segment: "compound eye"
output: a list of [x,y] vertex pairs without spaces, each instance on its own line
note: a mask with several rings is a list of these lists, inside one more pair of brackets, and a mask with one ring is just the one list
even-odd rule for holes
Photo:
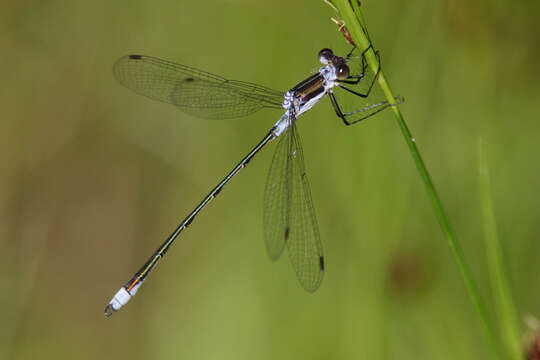
[[336,70],[336,75],[338,80],[344,80],[348,78],[349,76],[349,68],[346,64],[342,64],[338,66]]
[[334,55],[331,49],[325,48],[319,52],[318,57],[320,62],[325,65],[329,63],[330,61],[334,56]]

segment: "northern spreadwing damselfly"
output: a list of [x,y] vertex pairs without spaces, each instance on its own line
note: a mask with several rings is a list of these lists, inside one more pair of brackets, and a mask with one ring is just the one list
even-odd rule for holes
[[[373,50],[371,46],[361,52],[354,47],[345,57],[335,56],[330,48],[319,51],[318,57],[323,66],[317,72],[300,82],[287,92],[277,91],[252,83],[227,79],[201,70],[154,57],[142,55],[130,55],[120,58],[113,67],[114,75],[121,84],[141,95],[174,105],[187,114],[204,119],[224,119],[246,116],[264,108],[281,109],[284,113],[263,138],[210,192],[180,224],[136,273],[114,296],[104,311],[108,317],[127,303],[182,231],[188,227],[205,206],[221,192],[223,188],[239,171],[245,167],[260,150],[273,140],[279,138],[267,178],[264,195],[263,214],[264,235],[267,252],[271,260],[278,260],[286,246],[297,277],[302,287],[309,292],[315,292],[319,287],[324,276],[325,261],[309,184],[306,173],[301,142],[296,123],[298,117],[328,95],[336,113],[346,125],[352,125],[400,102],[393,103],[370,96],[380,69],[374,72],[369,69],[364,54]],[[355,95],[358,108],[353,110],[343,110],[339,104],[334,93],[335,88],[343,90],[343,94]]]

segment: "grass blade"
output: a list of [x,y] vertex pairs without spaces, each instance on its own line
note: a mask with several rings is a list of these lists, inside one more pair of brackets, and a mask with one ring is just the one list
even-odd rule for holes
[[[479,294],[478,288],[473,279],[470,271],[464,260],[463,252],[452,231],[440,199],[417,147],[415,141],[400,111],[398,106],[392,106],[393,113],[421,177],[425,188],[434,208],[436,216],[459,269],[463,281],[470,299],[480,318],[494,352],[500,359],[501,357],[495,331],[488,320],[486,308]],[[371,44],[369,37],[366,23],[360,9],[360,4],[355,0],[333,0],[333,3],[338,10],[354,41],[360,49],[365,49]],[[389,103],[397,102],[389,84],[386,79],[382,68],[377,81]],[[372,71],[376,72],[379,65],[373,49],[366,53],[366,59]]]
[[522,359],[521,346],[518,324],[515,308],[512,298],[508,281],[507,274],[503,261],[503,255],[496,228],[496,224],[491,196],[491,188],[489,172],[486,155],[484,150],[485,146],[481,137],[478,142],[478,163],[480,190],[485,242],[491,285],[502,341],[506,354],[509,359],[519,360]]

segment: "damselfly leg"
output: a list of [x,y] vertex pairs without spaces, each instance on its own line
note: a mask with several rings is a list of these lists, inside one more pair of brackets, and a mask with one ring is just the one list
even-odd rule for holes
[[[363,98],[369,98],[372,92],[375,83],[380,73],[381,67],[381,61],[379,51],[375,51],[371,44],[367,48],[362,51],[360,55],[361,71],[357,74],[351,74],[345,80],[336,80],[336,86],[353,95]],[[347,126],[355,124],[370,117],[379,112],[391,106],[400,104],[404,99],[398,98],[396,103],[391,103],[381,98],[372,103],[366,103],[362,108],[347,111],[343,111],[340,106],[332,89],[329,89],[328,94],[334,109],[338,117],[340,117]],[[378,64],[377,71],[373,74],[369,69],[366,58],[366,53],[370,50],[374,51]],[[358,85],[362,81],[360,89],[352,89],[341,84]],[[356,49],[355,47],[349,53],[346,58],[350,62]],[[368,76],[371,72],[373,76]]]

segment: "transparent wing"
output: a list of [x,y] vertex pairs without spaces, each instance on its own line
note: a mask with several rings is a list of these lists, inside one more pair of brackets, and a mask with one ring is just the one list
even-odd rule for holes
[[289,224],[290,230],[286,232],[288,236],[286,240],[290,258],[299,280],[304,289],[310,292],[316,291],[321,284],[324,274],[324,260],[322,247],[308,179],[305,169],[301,140],[295,124],[289,128],[288,134],[289,142],[288,162],[290,185]]
[[267,250],[269,257],[273,260],[277,260],[281,255],[286,243],[288,248],[290,258],[298,278],[303,288],[310,292],[317,290],[322,280],[324,272],[324,262],[321,242],[310,190],[309,184],[305,170],[302,147],[296,126],[292,124],[285,134],[281,136],[273,157],[267,180],[264,199],[264,231]]
[[290,183],[288,155],[289,149],[290,136],[286,133],[281,136],[274,153],[267,178],[263,203],[263,222],[265,242],[268,255],[272,261],[276,261],[281,255],[285,246],[286,230],[289,226],[288,222],[289,218],[288,213],[290,209],[288,205],[291,187]]
[[153,57],[141,55],[128,55],[119,59],[113,66],[113,72],[118,81],[123,85],[137,93],[159,101],[173,104],[188,114],[207,119],[225,119],[245,116],[266,107],[273,108],[281,108],[284,93],[258,85],[246,82],[231,80],[194,68]]

